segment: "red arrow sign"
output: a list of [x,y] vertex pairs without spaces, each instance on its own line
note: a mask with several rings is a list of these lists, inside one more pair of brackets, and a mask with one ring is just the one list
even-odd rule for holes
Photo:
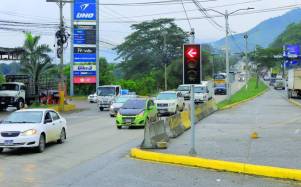
[[187,54],[189,58],[193,58],[198,54],[195,48],[190,48],[189,50],[188,48]]

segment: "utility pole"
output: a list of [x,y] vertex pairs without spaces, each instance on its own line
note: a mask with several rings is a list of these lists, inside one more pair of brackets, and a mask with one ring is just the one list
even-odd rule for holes
[[163,54],[164,70],[165,72],[164,73],[165,81],[164,79],[165,83],[165,91],[167,91],[167,62],[168,64],[167,59],[167,57],[166,50],[167,52],[166,47],[166,37],[168,33],[166,32],[168,31],[163,31],[162,36],[163,34]]
[[56,34],[56,36],[58,40],[57,45],[58,45],[57,54],[58,58],[60,58],[59,74],[60,74],[59,86],[60,96],[60,101],[61,109],[63,109],[65,93],[65,84],[63,68],[64,64],[64,45],[67,41],[69,36],[66,36],[63,17],[63,8],[66,3],[72,3],[72,1],[64,0],[46,0],[46,2],[55,2],[57,3],[59,7],[60,21],[59,30]]
[[229,25],[228,21],[229,17],[228,10],[225,10],[225,15],[224,13],[225,18],[226,34],[225,44],[226,56],[226,75],[227,73],[226,77],[227,91],[226,90],[227,94],[227,100],[230,100],[231,94],[230,81],[229,81],[230,79],[229,74],[230,76],[229,69],[230,69],[229,64],[229,46],[228,41],[229,29]]
[[246,77],[246,90],[248,87],[249,71],[249,66],[248,51],[248,33],[245,33],[244,37],[245,41],[245,50],[246,64],[246,72],[247,70]]
[[239,11],[246,10],[250,10],[255,8],[246,8],[244,9],[239,9],[229,13],[228,10],[225,10],[225,13],[223,13],[213,9],[204,9],[207,11],[212,11],[217,13],[223,16],[224,16],[225,20],[226,33],[225,44],[226,62],[226,71],[227,77],[226,77],[227,95],[227,100],[230,100],[231,94],[231,88],[229,74],[230,67],[229,66],[229,46],[228,42],[229,30],[229,24],[228,19],[229,21],[229,16]]

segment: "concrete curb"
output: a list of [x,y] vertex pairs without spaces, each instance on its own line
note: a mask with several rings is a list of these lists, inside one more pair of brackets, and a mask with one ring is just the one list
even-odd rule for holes
[[230,109],[232,108],[240,105],[256,98],[262,95],[268,91],[270,89],[268,88],[263,91],[254,96],[247,99],[243,100],[239,102],[234,103],[229,105],[227,105],[223,107],[218,109],[219,110],[225,110]]
[[289,99],[288,101],[297,107],[301,108],[301,103],[297,102],[292,99]]
[[181,155],[177,155],[161,153],[145,151],[136,148],[132,148],[130,153],[133,158],[169,164],[173,164],[187,166],[192,167],[212,169],[220,171],[224,171],[240,173],[267,177],[276,178],[295,180],[301,181],[301,170],[285,168],[275,167],[270,166],[258,165],[243,163],[226,161],[218,160],[207,159],[198,157],[193,157]]

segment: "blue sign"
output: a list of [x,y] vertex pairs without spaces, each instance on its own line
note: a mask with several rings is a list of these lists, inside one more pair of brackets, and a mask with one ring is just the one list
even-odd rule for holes
[[74,20],[83,20],[81,21],[87,20],[91,21],[92,20],[96,20],[96,0],[75,0],[74,3]]
[[74,62],[77,63],[96,63],[96,54],[92,54],[78,53],[74,53]]
[[75,25],[74,28],[74,44],[96,44],[96,25]]
[[125,89],[123,90],[121,90],[121,95],[128,95],[129,94],[129,90]]
[[296,58],[296,57],[300,56],[300,45],[298,44],[287,44],[289,45],[285,45],[283,48],[283,56],[286,57]]
[[96,71],[73,71],[73,75],[76,76],[96,76]]

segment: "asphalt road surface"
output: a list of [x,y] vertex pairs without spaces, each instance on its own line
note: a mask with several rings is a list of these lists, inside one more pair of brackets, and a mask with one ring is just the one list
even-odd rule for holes
[[[102,186],[127,186],[131,187],[136,186],[204,186],[293,186],[290,181],[277,180],[215,171],[182,167],[170,165],[163,165],[131,159],[128,155],[130,148],[138,146],[141,142],[143,138],[143,129],[126,129],[118,130],[114,125],[114,118],[109,117],[108,111],[100,112],[96,109],[96,104],[89,104],[85,102],[77,103],[83,111],[75,113],[62,115],[68,120],[68,137],[67,142],[61,145],[56,144],[48,145],[47,149],[41,154],[34,153],[30,150],[5,150],[5,152],[0,154],[0,186],[8,187],[45,186],[83,186],[87,187]],[[0,113],[0,119],[9,113]]]

